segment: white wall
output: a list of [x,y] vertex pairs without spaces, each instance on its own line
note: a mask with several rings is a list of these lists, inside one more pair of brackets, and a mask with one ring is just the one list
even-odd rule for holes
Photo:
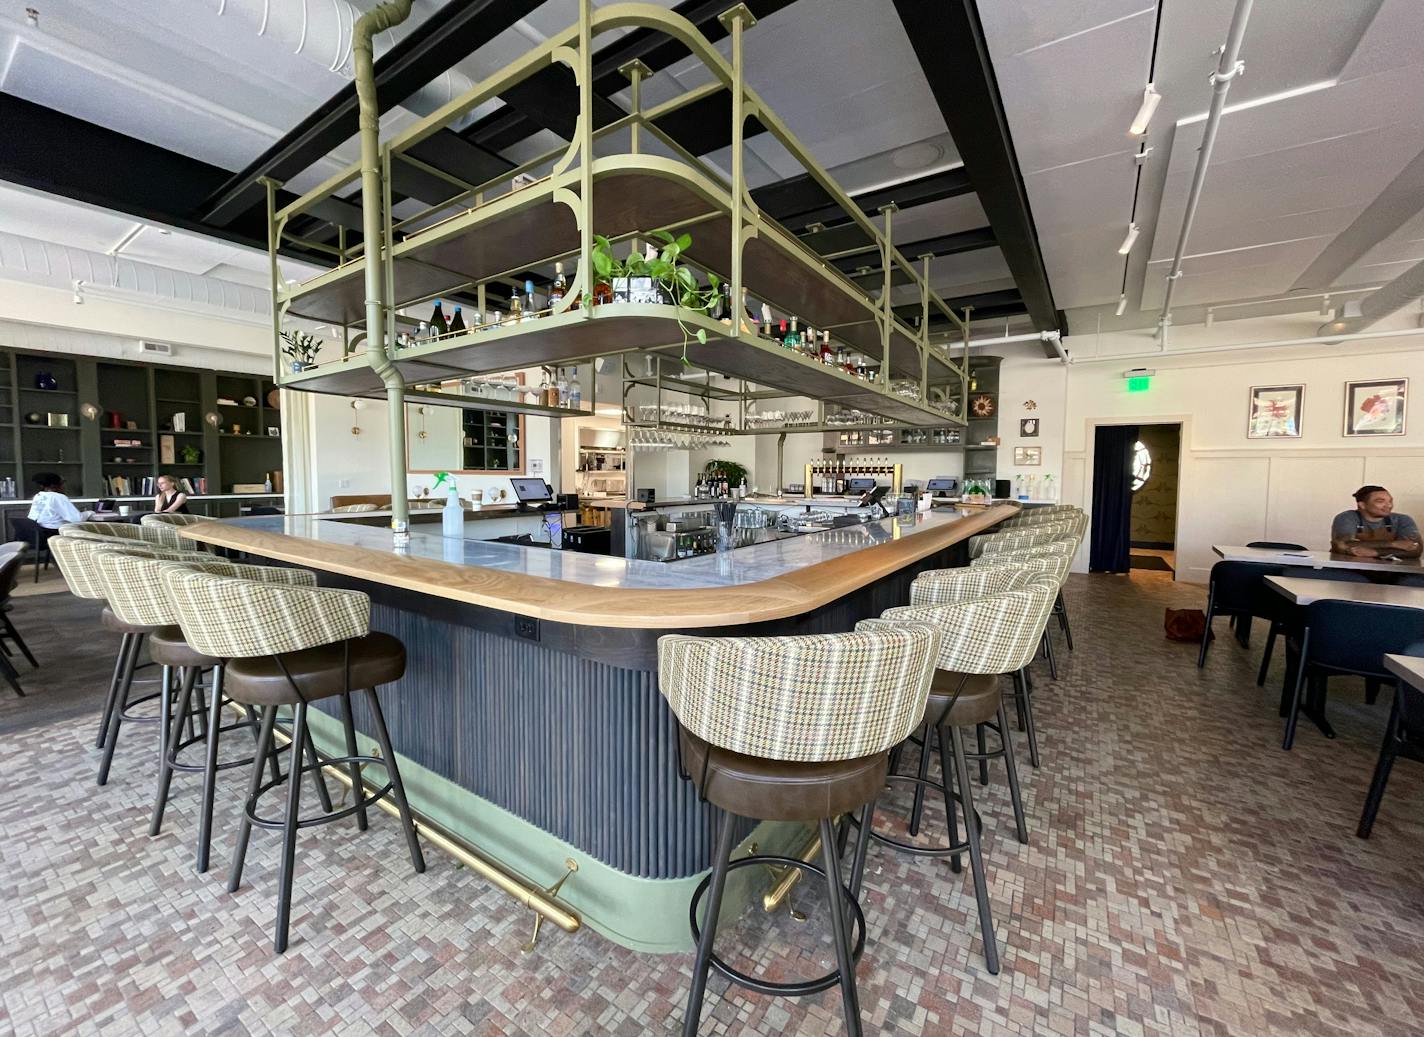
[[[1407,435],[1385,439],[1346,438],[1342,433],[1345,381],[1408,377],[1416,392],[1424,391],[1424,332],[1402,329],[1397,337],[1341,343],[1198,352],[1190,350],[1273,341],[1288,334],[1313,334],[1319,316],[1304,320],[1243,321],[1174,338],[1174,349],[1148,357],[1128,356],[1095,362],[1088,350],[1106,357],[1151,349],[1150,337],[1105,335],[1101,341],[1070,338],[1064,344],[1077,359],[1069,366],[1028,354],[1005,366],[1000,388],[1007,418],[1024,399],[1035,398],[1043,420],[1044,471],[1062,472],[1061,499],[1090,509],[1093,430],[1099,424],[1182,422],[1183,432],[1177,540],[1178,579],[1205,583],[1214,559],[1211,546],[1260,539],[1298,542],[1313,548],[1327,547],[1330,519],[1353,505],[1350,495],[1361,483],[1380,483],[1394,492],[1397,510],[1424,517],[1424,414],[1410,415]],[[1245,428],[1251,386],[1301,383],[1306,386],[1301,439],[1248,441]],[[1147,392],[1128,394],[1123,370],[1144,365],[1157,371]],[[1061,380],[1064,389],[1056,399],[1048,390]],[[1423,397],[1410,401],[1410,408],[1424,407]],[[1086,568],[1086,545],[1077,562]]]

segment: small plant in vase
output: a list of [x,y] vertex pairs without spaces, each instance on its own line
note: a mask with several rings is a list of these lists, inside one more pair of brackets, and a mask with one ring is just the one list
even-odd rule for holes
[[[666,231],[656,231],[651,236],[663,245],[642,256],[635,249],[621,262],[614,257],[611,242],[605,236],[595,235],[591,258],[595,280],[593,298],[586,306],[611,301],[671,304],[708,315],[714,312],[721,297],[722,280],[714,273],[708,270],[708,287],[701,287],[693,270],[680,262],[680,258],[692,245],[692,236],[686,233],[676,236]],[[704,328],[692,331],[678,317],[678,324],[684,334],[682,362],[690,366],[686,350],[693,337],[705,345],[707,338]]]
[[282,354],[288,358],[292,372],[297,373],[313,366],[322,344],[321,340],[308,333],[297,331],[282,331],[281,338],[287,343],[282,349]]

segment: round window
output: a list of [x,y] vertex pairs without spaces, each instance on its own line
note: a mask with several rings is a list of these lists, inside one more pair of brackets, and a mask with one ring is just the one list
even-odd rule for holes
[[1145,445],[1140,441],[1135,442],[1132,471],[1133,478],[1132,487],[1132,492],[1136,492],[1142,488],[1151,476],[1152,462],[1150,453]]

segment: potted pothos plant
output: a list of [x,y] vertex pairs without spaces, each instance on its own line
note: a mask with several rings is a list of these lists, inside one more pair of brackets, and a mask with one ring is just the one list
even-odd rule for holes
[[[650,236],[662,246],[650,255],[642,255],[634,248],[623,262],[614,256],[611,242],[606,236],[595,234],[591,256],[595,285],[589,306],[605,301],[651,302],[675,305],[709,315],[713,313],[721,296],[722,280],[713,272],[707,271],[708,287],[702,287],[692,268],[682,263],[680,258],[692,245],[692,236],[685,232],[676,236],[666,231],[655,231]],[[708,338],[704,329],[690,330],[678,317],[678,324],[684,334],[682,362],[691,365],[685,351],[694,336],[703,345]]]

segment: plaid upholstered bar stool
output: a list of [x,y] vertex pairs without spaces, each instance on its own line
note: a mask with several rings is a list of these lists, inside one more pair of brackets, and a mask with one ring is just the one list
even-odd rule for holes
[[[228,883],[230,893],[239,889],[252,825],[283,831],[283,839],[274,945],[277,954],[287,949],[297,830],[356,816],[360,825],[368,808],[389,795],[395,800],[412,863],[418,874],[426,867],[375,687],[399,680],[406,668],[405,648],[398,639],[369,628],[370,600],[365,594],[347,590],[286,586],[215,575],[177,566],[164,569],[163,580],[173,599],[184,638],[194,651],[225,660],[224,691],[234,701],[260,708],[263,718]],[[295,756],[286,776],[264,781],[264,768],[274,746],[274,727],[279,707],[294,707],[292,745],[307,741],[309,704],[341,695],[344,715],[349,715],[349,696],[354,689],[365,691],[382,757],[357,753],[352,726],[347,726],[347,755],[325,761],[325,766],[344,767],[350,775],[355,801],[351,807],[305,817],[300,816],[301,774],[320,772],[321,761],[298,766]],[[262,795],[285,782],[286,808],[282,819],[268,819],[257,812]],[[388,783],[368,796],[363,789],[361,771],[363,764],[386,768]]]
[[[261,722],[254,708],[247,706],[247,720],[223,723],[223,706],[231,701],[223,694],[223,661],[189,647],[179,626],[177,612],[162,575],[171,568],[292,586],[315,587],[315,575],[305,569],[234,564],[189,551],[184,558],[167,551],[162,559],[144,548],[110,549],[97,554],[95,562],[112,611],[125,623],[152,629],[148,641],[150,658],[162,668],[165,687],[176,677],[176,702],[165,701],[160,712],[159,769],[149,831],[151,837],[160,833],[174,771],[203,774],[195,868],[200,874],[208,869],[216,778],[218,771],[251,765],[252,757],[219,761],[222,736],[235,730],[250,729],[255,743]],[[317,771],[312,774],[324,809],[332,810],[328,789]],[[205,746],[203,763],[185,762],[183,752],[195,745]],[[183,738],[182,723],[193,715],[203,718],[199,730]],[[303,742],[309,764],[319,762],[309,733]],[[210,688],[205,689],[199,679],[204,671],[211,674]],[[275,757],[269,757],[274,780],[279,776]]]
[[[863,817],[851,875],[850,891],[857,897],[863,880],[869,838],[915,856],[950,858],[953,866],[966,851],[970,861],[986,966],[991,974],[999,973],[999,956],[980,842],[980,821],[975,808],[962,731],[993,723],[999,729],[1011,790],[1017,790],[1017,776],[999,687],[1001,676],[1021,669],[1033,656],[1051,608],[1055,587],[1050,578],[1038,575],[1019,588],[949,605],[909,606],[890,609],[882,619],[863,621],[857,629],[879,630],[905,624],[934,627],[942,633],[920,739],[921,760],[917,776],[890,774],[890,782],[909,781],[917,785],[910,826],[912,834],[917,834],[925,787],[942,792],[948,830],[947,846],[923,846],[873,831],[874,807]],[[942,781],[932,782],[928,768],[931,746],[937,738]],[[1019,841],[1027,842],[1027,832],[1018,795],[1014,795]],[[956,807],[963,812],[966,836],[962,844],[957,838]]]
[[[862,1034],[854,968],[864,941],[864,923],[859,906],[842,884],[834,820],[849,813],[867,817],[886,775],[888,752],[920,722],[938,648],[939,633],[932,628],[906,626],[861,633],[759,638],[705,638],[669,634],[659,639],[660,687],[680,725],[679,751],[682,770],[720,817],[712,872],[694,894],[690,910],[697,952],[683,1030],[685,1037],[697,1034],[708,973],[713,968],[733,982],[770,995],[801,996],[839,985],[848,1033]],[[798,983],[772,983],[736,970],[715,952],[714,945],[728,873],[735,868],[769,863],[795,867],[824,877],[837,969],[826,976]],[[823,867],[818,869],[795,858],[759,856],[731,860],[736,818],[819,823]],[[697,926],[697,906],[707,893],[703,927]]]
[[103,751],[97,777],[99,786],[107,785],[114,751],[122,725],[126,722],[156,722],[159,717],[133,713],[132,709],[172,691],[165,683],[159,691],[149,692],[135,698],[131,695],[134,685],[150,683],[135,676],[148,639],[161,628],[156,626],[124,622],[108,605],[107,592],[95,562],[96,555],[111,550],[145,550],[157,556],[174,558],[183,556],[178,552],[168,552],[139,537],[114,538],[68,532],[75,527],[65,526],[61,535],[50,539],[50,551],[71,593],[76,597],[105,603],[100,619],[100,627],[107,632],[120,634],[121,640],[113,673],[103,706],[95,745]]
[[207,546],[197,542],[179,536],[179,530],[184,527],[215,520],[208,517],[193,514],[171,513],[156,513],[143,515],[139,521],[146,534],[158,537],[161,545],[177,550],[203,550]]
[[[1051,557],[1062,559],[1060,568],[1056,563],[1048,568],[1055,569],[1059,584],[1059,590],[1055,598],[1052,615],[1057,618],[1069,651],[1073,650],[1071,626],[1062,590],[1070,571],[1073,557],[1077,554],[1082,539],[1070,534],[1049,541],[1025,544],[1003,544],[992,547],[971,562],[971,566],[1015,565],[1025,559]],[[1057,661],[1052,640],[1046,626],[1041,646],[1043,656],[1049,664],[1051,679],[1058,680]]]

